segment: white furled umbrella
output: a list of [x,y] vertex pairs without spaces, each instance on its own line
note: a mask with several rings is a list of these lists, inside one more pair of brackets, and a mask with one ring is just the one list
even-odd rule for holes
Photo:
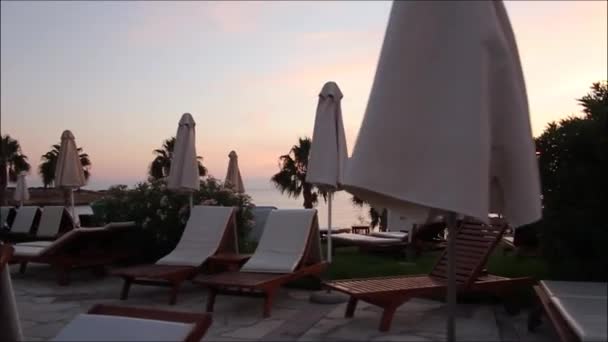
[[191,114],[185,112],[182,116],[179,122],[178,127],[167,184],[168,189],[190,192],[190,207],[193,206],[192,192],[200,189],[200,177],[196,152],[195,139],[195,123]]
[[27,172],[23,171],[18,175],[18,178],[15,189],[14,196],[14,200],[20,203],[21,207],[25,201],[29,200],[30,196],[27,184],[26,179]]
[[501,1],[453,2],[395,1],[393,5],[369,101],[355,147],[345,174],[344,187],[349,191],[379,207],[385,207],[402,213],[406,216],[420,217],[432,207],[448,213],[449,238],[448,249],[448,339],[453,342],[455,334],[454,321],[456,302],[453,236],[457,214],[471,216],[488,223],[488,214],[496,209],[515,227],[538,220],[541,216],[539,175],[530,125],[526,90],[514,36],[504,5]]
[[81,163],[74,136],[71,131],[65,130],[62,134],[61,139],[61,143],[55,171],[55,176],[54,180],[56,188],[70,188],[71,213],[76,226],[79,226],[79,222],[78,217],[75,213],[74,200],[74,189],[84,186],[86,183],[83,167]]
[[308,165],[306,179],[308,183],[314,184],[328,192],[328,209],[327,260],[330,264],[332,260],[331,246],[332,214],[332,202],[333,192],[341,189],[344,171],[348,156],[341,109],[342,92],[336,83],[330,81],[324,85],[319,95]]
[[229,162],[227,172],[225,179],[225,183],[232,187],[233,191],[244,194],[245,190],[240,171],[238,164],[238,157],[235,151],[231,151],[229,154]]

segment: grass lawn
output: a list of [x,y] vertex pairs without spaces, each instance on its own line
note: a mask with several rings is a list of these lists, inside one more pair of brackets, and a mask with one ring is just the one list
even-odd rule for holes
[[[360,252],[357,247],[351,248],[341,248],[337,250],[327,273],[323,275],[324,279],[344,279],[399,275],[428,274],[432,268],[440,253],[439,251],[425,252],[420,256],[409,259]],[[497,247],[494,254],[490,258],[487,265],[488,272],[496,275],[508,277],[517,277],[530,276],[536,279],[546,279],[548,274],[544,260],[538,257],[518,256],[514,253],[504,254],[501,247]],[[293,282],[291,286],[312,289],[319,289],[319,282],[311,279],[304,279]],[[517,292],[517,296],[525,306],[533,297],[532,288]]]

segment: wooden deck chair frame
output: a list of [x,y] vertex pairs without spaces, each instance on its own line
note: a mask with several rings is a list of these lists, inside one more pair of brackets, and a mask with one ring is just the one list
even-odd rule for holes
[[[338,280],[324,283],[325,287],[348,294],[350,297],[344,317],[352,318],[359,300],[381,307],[383,311],[379,327],[379,331],[388,331],[390,327],[396,309],[411,298],[444,295],[447,290],[447,251],[444,250],[438,259],[429,275],[394,276],[358,279]],[[483,270],[488,258],[501,238],[506,226],[491,226],[478,223],[460,222],[456,237],[456,279],[459,293],[470,291],[486,291],[499,296],[503,296],[518,286],[532,285],[534,280],[528,277],[516,278],[508,278],[485,274]]]
[[225,272],[220,274],[200,276],[194,279],[194,283],[204,286],[209,290],[207,297],[206,312],[213,312],[216,297],[218,294],[255,297],[264,297],[263,317],[270,317],[272,305],[274,299],[280,287],[289,282],[308,276],[313,276],[320,277],[320,275],[329,265],[325,262],[314,259],[313,253],[316,247],[311,244],[315,241],[319,241],[318,219],[315,214],[303,254],[294,271],[290,273],[271,273],[259,272],[237,271]]
[[128,251],[116,250],[112,247],[118,235],[135,226],[134,222],[123,222],[119,223],[111,223],[103,227],[95,228],[82,228],[71,230],[47,246],[42,253],[36,255],[18,254],[19,244],[15,245],[16,249],[10,263],[20,263],[20,273],[24,274],[28,263],[41,263],[50,265],[57,270],[57,283],[64,286],[70,284],[69,274],[72,269],[82,267],[94,267],[95,274],[105,274],[105,267],[110,264],[126,258],[132,253]]
[[[110,272],[111,275],[121,277],[124,281],[120,296],[121,301],[128,299],[129,292],[132,284],[150,286],[171,287],[170,293],[169,304],[174,306],[177,301],[177,297],[179,289],[184,282],[191,279],[204,269],[209,260],[201,260],[200,266],[189,266],[152,264],[138,265],[114,270]],[[238,249],[236,219],[236,213],[233,212],[227,224],[215,254],[230,253],[237,253]]]

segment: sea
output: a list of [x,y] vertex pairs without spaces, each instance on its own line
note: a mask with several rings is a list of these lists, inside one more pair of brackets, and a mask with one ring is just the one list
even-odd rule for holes
[[[352,203],[352,195],[344,191],[339,191],[334,194],[332,201],[332,228],[345,228],[354,225],[366,225],[370,223],[369,210],[369,206],[360,207]],[[246,193],[251,196],[254,204],[258,206],[273,206],[282,209],[292,209],[303,208],[303,197],[293,198],[283,194],[271,184],[267,186],[257,184],[253,187],[247,187],[246,183]],[[328,213],[328,206],[321,196],[319,202],[314,209],[318,209],[319,224],[320,228],[327,227]]]

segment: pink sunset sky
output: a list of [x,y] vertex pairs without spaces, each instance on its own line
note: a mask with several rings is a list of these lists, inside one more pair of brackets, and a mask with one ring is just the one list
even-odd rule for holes
[[[72,130],[78,144],[90,155],[93,166],[89,188],[97,189],[118,183],[131,185],[144,179],[155,148],[159,148],[163,140],[175,134],[181,113],[190,112],[197,123],[197,148],[212,176],[224,178],[228,162],[228,152],[236,149],[246,188],[265,183],[277,169],[277,156],[288,152],[299,136],[311,136],[318,93],[325,81],[334,80],[345,94],[342,105],[348,145],[352,149],[366,105],[389,14],[391,3],[382,1],[288,2],[9,2],[1,1],[1,132],[19,140],[33,167],[27,181],[32,187],[42,184],[36,171],[40,158],[59,138],[64,129]],[[592,82],[607,79],[607,3],[603,1],[512,1],[505,3],[516,35],[527,85],[534,135],[540,134],[547,123],[580,112],[576,100],[587,92]]]

